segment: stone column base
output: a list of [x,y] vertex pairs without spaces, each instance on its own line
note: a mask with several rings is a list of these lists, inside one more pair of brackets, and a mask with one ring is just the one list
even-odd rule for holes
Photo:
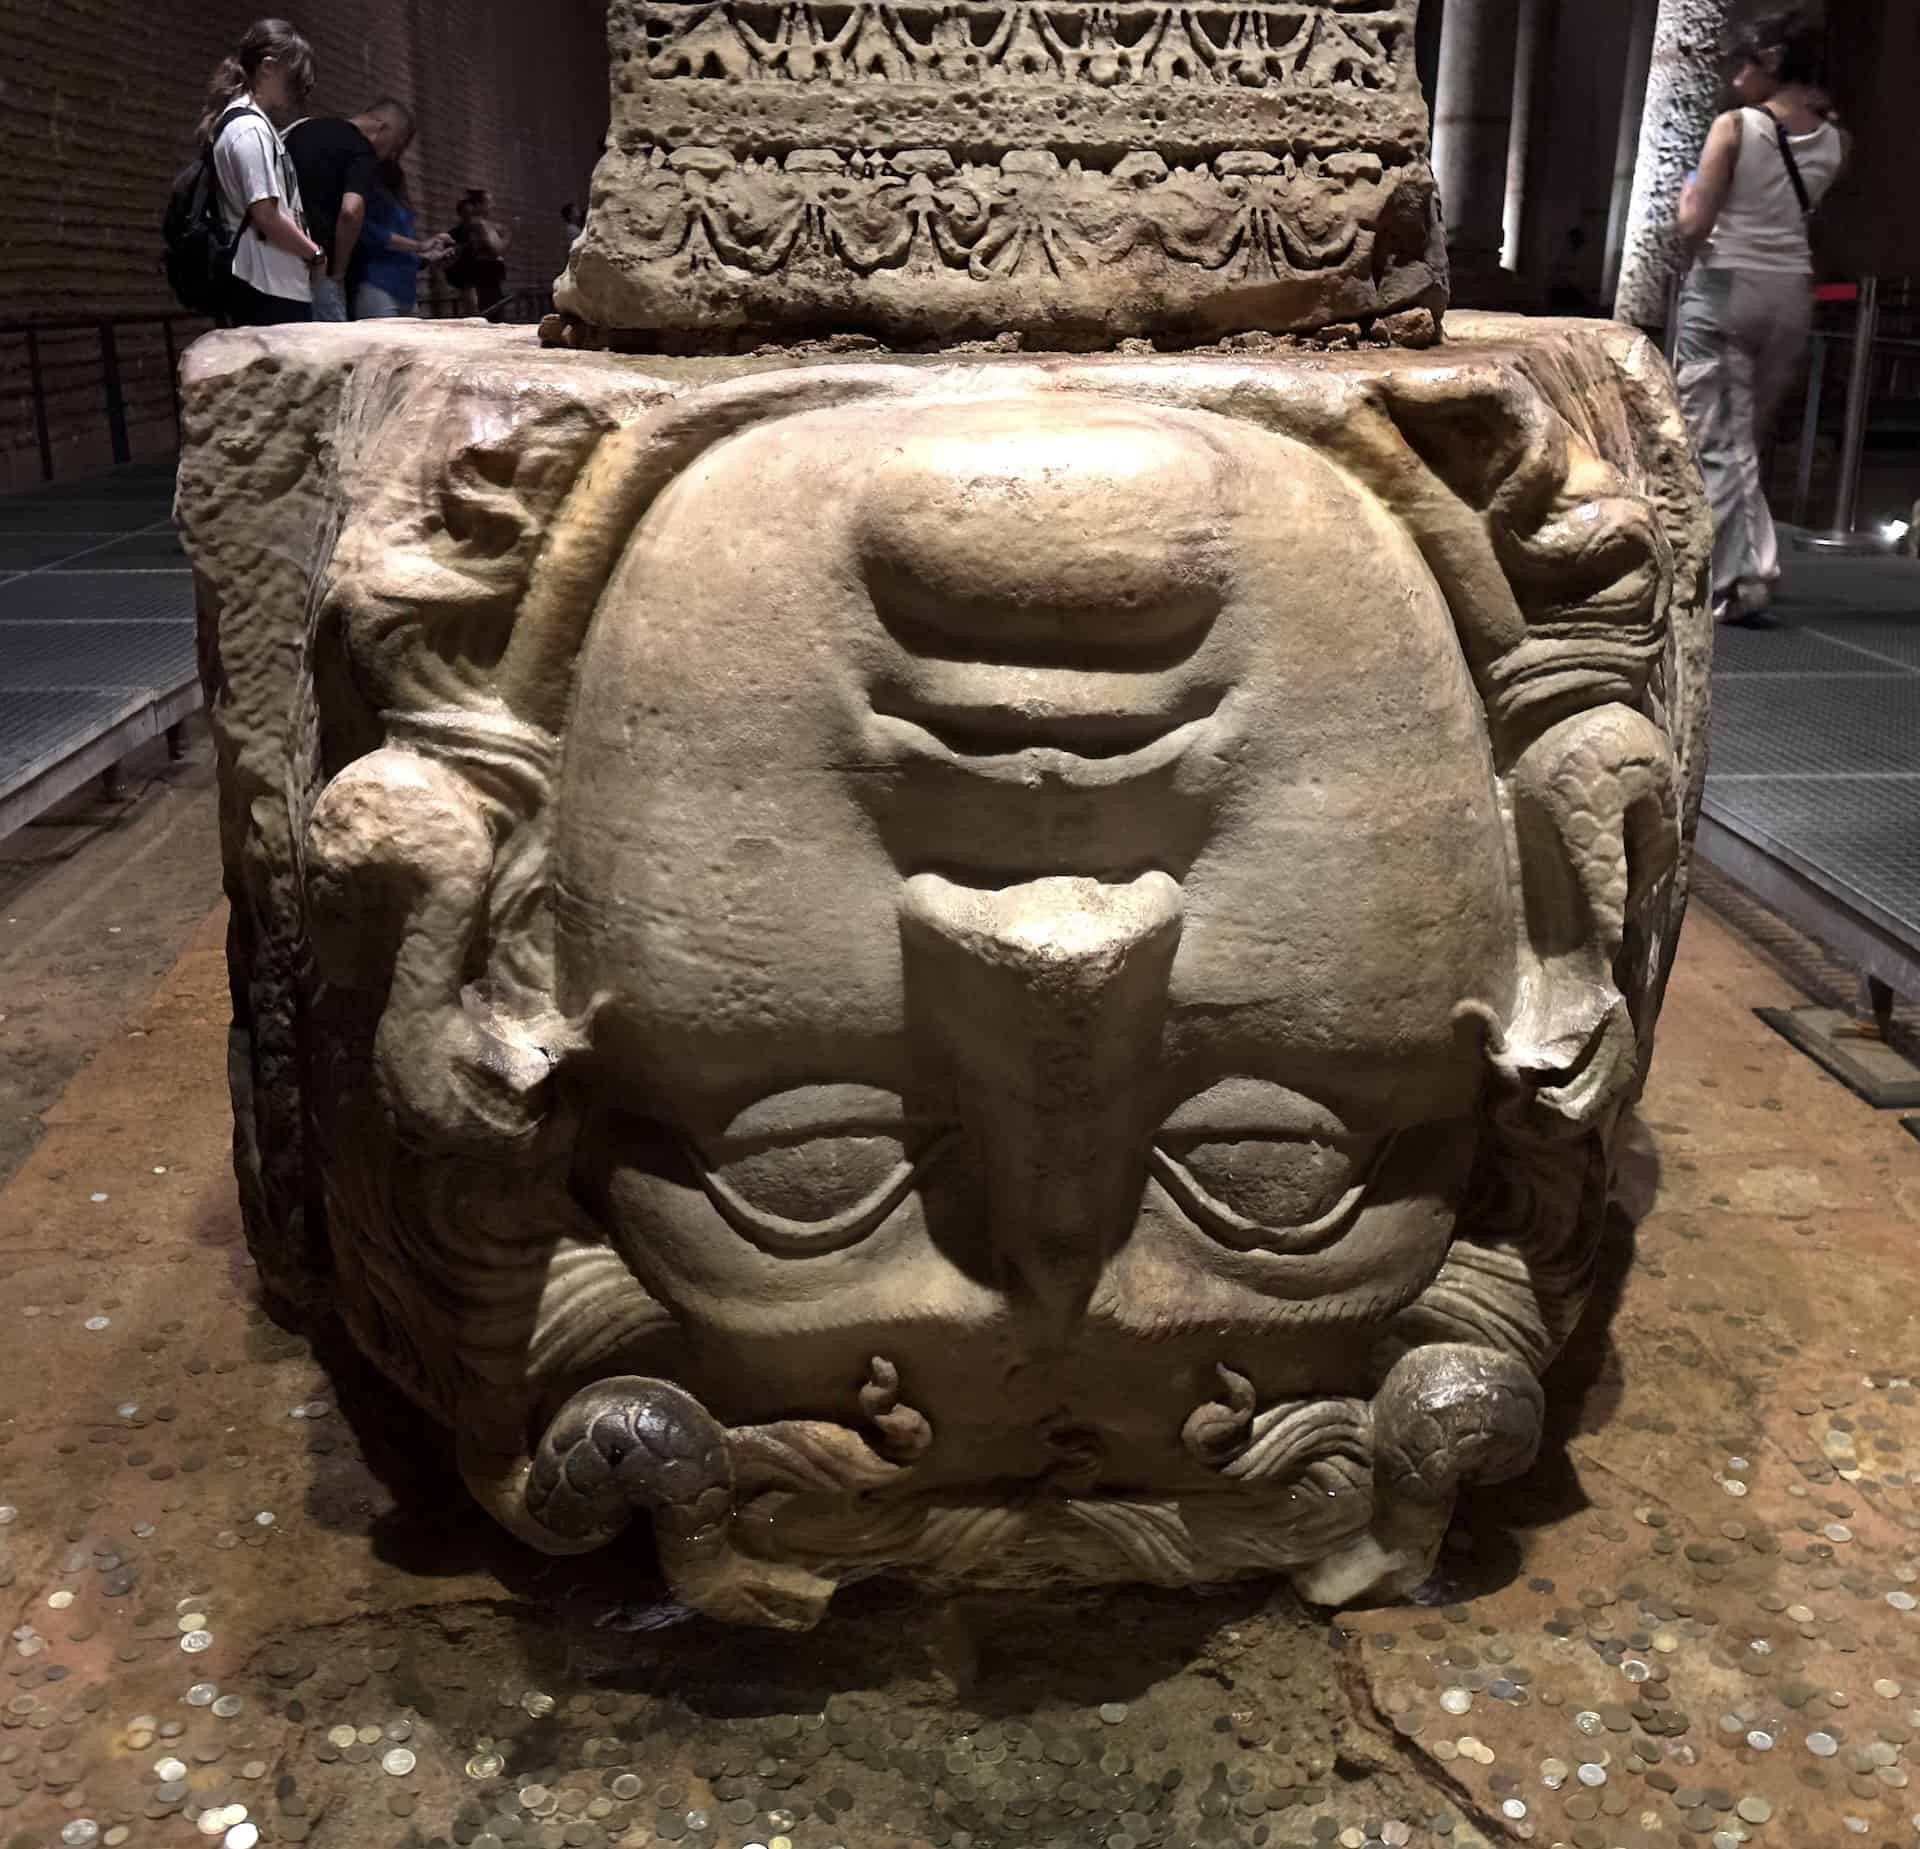
[[328,1315],[450,1431],[480,1507],[555,1553],[613,1544],[641,1518],[676,1596],[718,1616],[804,1626],[845,1578],[890,1570],[937,1585],[1211,1581],[1284,1569],[1326,1599],[1403,1591],[1427,1571],[1460,1484],[1524,1471],[1541,1434],[1539,1375],[1579,1315],[1595,1263],[1616,1127],[1643,1074],[1680,916],[1703,757],[1707,523],[1663,365],[1617,326],[1456,316],[1433,351],[651,359],[550,349],[520,331],[389,323],[213,335],[187,357],[179,517],[196,568],[231,900],[236,1157],[252,1250],[273,1292]]

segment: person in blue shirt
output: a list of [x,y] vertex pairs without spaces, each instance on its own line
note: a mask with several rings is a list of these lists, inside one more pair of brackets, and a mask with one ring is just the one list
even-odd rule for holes
[[416,312],[420,264],[438,261],[451,254],[451,242],[441,237],[421,238],[407,194],[405,175],[396,158],[381,162],[378,182],[367,202],[366,215],[355,255],[352,305],[355,319],[411,316]]

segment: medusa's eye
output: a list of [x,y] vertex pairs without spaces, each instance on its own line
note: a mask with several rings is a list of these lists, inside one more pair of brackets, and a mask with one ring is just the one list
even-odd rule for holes
[[1193,1220],[1227,1245],[1285,1253],[1309,1251],[1339,1235],[1359,1207],[1383,1142],[1357,1138],[1339,1146],[1307,1139],[1248,1137],[1227,1141],[1188,1142],[1164,1138],[1150,1153],[1153,1172]]
[[724,1134],[689,1148],[702,1185],[717,1210],[740,1235],[769,1251],[796,1256],[832,1251],[865,1237],[885,1221],[951,1141],[952,1129],[943,1123],[909,1117],[897,1096],[861,1085],[806,1087],[761,1101],[735,1119]]
[[1244,1079],[1228,1081],[1182,1106],[1163,1125],[1150,1154],[1152,1172],[1189,1218],[1227,1246],[1286,1254],[1313,1250],[1339,1236],[1356,1212],[1389,1137],[1352,1135],[1328,1112],[1280,1086]]

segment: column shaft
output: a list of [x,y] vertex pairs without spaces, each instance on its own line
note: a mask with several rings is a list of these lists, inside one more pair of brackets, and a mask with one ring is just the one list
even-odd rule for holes
[[1435,105],[1434,161],[1454,266],[1462,272],[1497,268],[1503,242],[1520,0],[1448,0],[1442,27]]
[[1615,310],[1616,318],[1649,327],[1665,323],[1670,279],[1682,260],[1677,225],[1678,200],[1685,174],[1696,165],[1708,131],[1725,95],[1725,43],[1736,0],[1659,0],[1643,114],[1639,131]]

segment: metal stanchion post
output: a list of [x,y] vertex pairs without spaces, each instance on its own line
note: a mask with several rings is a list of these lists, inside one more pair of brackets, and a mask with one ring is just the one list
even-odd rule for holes
[[1878,277],[1868,274],[1860,282],[1833,526],[1827,532],[1809,536],[1801,542],[1810,549],[1839,552],[1872,552],[1885,550],[1885,542],[1876,535],[1861,535],[1854,531],[1871,387],[1874,343],[1878,324]]
[[1828,336],[1816,331],[1811,340],[1808,382],[1800,435],[1792,518],[1795,526],[1804,527],[1809,513],[1828,350]]
[[111,447],[114,462],[121,465],[131,460],[131,453],[123,388],[113,323],[104,321],[98,326]]
[[38,336],[34,330],[30,329],[25,333],[35,431],[43,480],[50,482],[54,479],[54,465],[44,378]]
[[177,448],[183,441],[182,407],[180,394],[178,356],[172,318],[163,318],[161,323],[170,391],[170,401]]

